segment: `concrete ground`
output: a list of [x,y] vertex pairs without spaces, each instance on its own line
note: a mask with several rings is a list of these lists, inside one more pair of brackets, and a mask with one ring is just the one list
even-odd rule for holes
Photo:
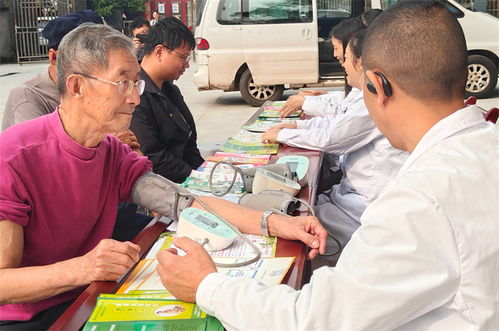
[[[223,142],[229,137],[237,134],[241,127],[257,109],[246,104],[242,99],[239,92],[225,92],[216,90],[212,91],[198,91],[192,79],[192,74],[195,72],[196,64],[192,64],[182,77],[176,82],[183,94],[185,100],[190,108],[196,122],[198,134],[198,141],[201,147],[208,149],[217,142]],[[0,65],[0,115],[3,119],[3,112],[7,98],[11,89],[40,72],[47,69],[48,63],[41,63],[25,64],[21,65],[17,64],[8,64]],[[499,83],[493,98],[483,99],[478,101],[478,105],[486,109],[493,107],[499,107]],[[294,94],[297,91],[286,91],[284,97]]]

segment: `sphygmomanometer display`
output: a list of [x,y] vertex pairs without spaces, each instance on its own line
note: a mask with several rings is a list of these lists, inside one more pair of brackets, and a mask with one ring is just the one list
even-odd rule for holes
[[195,219],[200,222],[214,229],[219,225],[218,223],[213,221],[206,217],[200,214],[199,214],[195,216]]

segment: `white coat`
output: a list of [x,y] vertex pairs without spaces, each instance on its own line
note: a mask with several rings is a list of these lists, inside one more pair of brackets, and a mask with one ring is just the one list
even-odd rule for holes
[[197,302],[204,311],[219,318],[229,330],[481,330],[495,330],[499,325],[499,294],[497,277],[499,268],[499,192],[499,134],[497,126],[486,123],[476,107],[467,107],[441,120],[424,135],[395,178],[362,215],[362,225],[354,234],[334,268],[323,267],[315,271],[310,282],[299,292],[285,285],[269,288],[252,279],[231,278],[215,273],[209,275],[201,282],[196,295]]
[[345,97],[345,91],[334,91],[324,94],[316,96],[305,96],[305,100],[302,106],[303,112],[308,115],[321,117],[329,115],[335,115],[340,113],[344,113],[347,105],[352,103],[352,99],[357,98],[358,93],[362,94],[359,89],[353,87],[349,94]]

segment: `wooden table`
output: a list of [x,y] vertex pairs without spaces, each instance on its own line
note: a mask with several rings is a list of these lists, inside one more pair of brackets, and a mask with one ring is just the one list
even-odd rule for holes
[[[75,301],[56,321],[49,329],[50,331],[61,330],[79,330],[86,322],[90,316],[95,306],[97,298],[101,293],[115,293],[128,274],[117,281],[102,281],[94,282],[88,286],[85,290]],[[307,251],[307,247],[300,242],[278,239],[277,243],[276,256],[280,257],[296,256],[293,264],[283,280],[283,283],[291,286],[296,289],[300,289],[305,282],[308,281],[309,265],[306,257]],[[302,155],[309,158],[309,164],[308,177],[309,185],[300,190],[298,197],[313,204],[315,200],[317,183],[322,159],[322,152],[308,150],[287,146],[280,146],[277,156],[273,155],[270,162],[274,162],[280,157],[287,155]],[[141,247],[140,258],[142,259],[161,233],[165,231],[167,225],[160,222],[155,218],[145,229],[141,231],[133,241]],[[258,118],[261,108],[248,120],[247,124],[251,123]]]

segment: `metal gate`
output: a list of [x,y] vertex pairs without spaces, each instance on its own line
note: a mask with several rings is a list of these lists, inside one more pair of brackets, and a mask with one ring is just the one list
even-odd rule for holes
[[78,0],[14,0],[14,13],[15,33],[17,60],[19,63],[24,62],[42,61],[48,58],[48,40],[42,37],[42,33],[43,29],[50,20],[59,16],[74,12],[74,2]]

